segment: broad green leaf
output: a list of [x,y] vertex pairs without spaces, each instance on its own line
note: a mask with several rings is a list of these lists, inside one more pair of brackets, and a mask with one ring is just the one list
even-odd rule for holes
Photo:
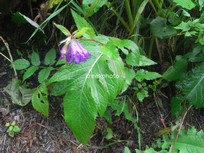
[[140,53],[135,54],[131,53],[126,56],[126,60],[127,64],[131,65],[132,66],[148,66],[156,64],[155,62],[142,55],[138,54]]
[[161,39],[163,39],[171,37],[177,34],[177,32],[174,28],[167,25],[167,19],[163,18],[158,16],[158,17],[153,20],[152,21],[150,25],[150,28],[153,35]]
[[184,99],[188,100],[190,104],[194,105],[196,108],[200,108],[204,106],[204,87],[204,64],[202,64],[196,67],[190,72],[186,75],[184,79],[176,84],[176,86],[181,92],[182,90],[182,94],[184,97]]
[[68,81],[66,79],[65,81],[57,82],[54,83],[51,89],[50,94],[50,95],[55,96],[60,96],[65,95],[69,87]]
[[26,88],[25,87],[20,85],[20,81],[16,79],[12,79],[12,81],[3,89],[11,96],[12,102],[12,103],[22,106],[24,106],[28,104],[31,100],[32,94],[31,90]]
[[101,50],[101,46],[97,42],[93,42],[83,41],[83,45],[93,56],[86,61],[79,64],[75,64],[69,65],[67,64],[63,66],[49,79],[48,83],[61,82],[66,81],[67,86],[66,90],[66,94],[64,98],[64,113],[65,121],[71,129],[75,135],[81,143],[87,143],[94,129],[95,125],[95,121],[97,114],[103,115],[107,107],[107,103],[113,101],[116,96],[120,93],[124,87],[125,74],[124,71],[124,65],[121,58],[116,50],[117,54],[115,52],[117,58],[113,59],[103,54]]
[[28,60],[24,59],[18,59],[13,62],[13,63],[15,67],[16,70],[21,70],[25,69],[30,66],[30,62]]
[[72,35],[71,34],[68,29],[61,25],[54,23],[55,26],[66,36]]
[[32,66],[26,70],[23,76],[23,81],[24,81],[35,73],[38,69],[38,67],[36,66]]
[[47,67],[49,68],[45,68],[40,71],[38,75],[38,82],[41,83],[48,79],[49,76],[51,71],[55,68],[51,67]]
[[186,59],[179,56],[177,56],[176,59],[175,65],[174,63],[171,67],[170,66],[167,70],[163,75],[163,77],[165,80],[172,81],[177,81],[183,79],[184,76],[187,68],[187,64],[188,64]]
[[[179,134],[179,136],[174,146],[174,152],[185,153],[203,153],[204,147],[204,132],[202,131],[197,132],[195,128],[192,128],[187,131],[182,130]],[[163,145],[164,147],[169,146],[170,148],[170,145],[174,144],[177,132],[178,131],[174,131],[170,138],[168,136],[164,136],[163,141],[164,141]]]
[[49,50],[46,55],[44,60],[44,64],[47,65],[51,65],[55,63],[56,62],[55,58],[56,60],[56,53],[55,48],[54,50],[53,48]]
[[150,72],[143,69],[141,69],[137,71],[135,77],[136,75],[136,80],[140,82],[144,80],[153,80],[161,77],[161,75],[155,72]]
[[40,64],[40,58],[38,53],[34,52],[32,52],[30,59],[31,57],[31,64],[35,66],[39,66]]
[[[95,35],[95,34],[94,30],[88,22],[82,17],[72,10],[71,11],[71,12],[75,22],[78,29],[79,30],[80,30],[85,27],[89,28],[89,30],[85,33],[88,34],[88,37],[94,37]],[[85,34],[84,36],[86,36]]]
[[192,2],[194,1],[190,0],[174,0],[174,2],[178,5],[179,5],[184,8],[190,10],[194,8],[195,7],[197,6]]
[[32,104],[35,109],[39,112],[46,116],[47,117],[48,117],[49,111],[48,95],[48,93],[46,85],[43,83],[38,87],[36,88],[32,96]]

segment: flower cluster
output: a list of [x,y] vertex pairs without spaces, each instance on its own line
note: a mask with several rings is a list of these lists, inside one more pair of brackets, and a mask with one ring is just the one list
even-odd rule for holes
[[60,52],[61,56],[60,54],[60,59],[66,59],[66,60],[69,64],[73,62],[74,60],[76,64],[79,64],[80,62],[84,62],[89,58],[91,57],[91,54],[84,48],[83,47],[78,40],[74,39],[69,39],[69,42],[65,44],[62,48]]

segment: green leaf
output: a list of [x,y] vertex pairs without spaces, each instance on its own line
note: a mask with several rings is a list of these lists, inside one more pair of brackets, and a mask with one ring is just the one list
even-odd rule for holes
[[124,82],[125,78],[124,67],[122,60],[117,51],[117,58],[113,59],[103,54],[101,50],[101,46],[96,42],[90,42],[84,40],[83,45],[93,56],[85,62],[78,64],[69,65],[67,64],[63,66],[49,79],[48,83],[50,83],[66,81],[68,88],[66,88],[66,94],[64,98],[64,117],[67,124],[71,129],[77,138],[81,143],[87,143],[94,129],[95,125],[95,121],[97,114],[103,115],[107,107],[107,103],[113,101],[116,96],[120,93],[124,87]]
[[32,96],[32,104],[35,109],[39,112],[46,116],[47,117],[48,117],[49,111],[48,95],[48,93],[46,85],[43,83],[37,88],[36,88]]
[[23,81],[24,81],[34,74],[38,69],[38,67],[36,66],[32,66],[26,70],[23,76]]
[[199,65],[196,67],[190,72],[186,75],[184,79],[176,84],[176,86],[181,92],[182,90],[182,94],[184,97],[184,99],[188,100],[190,104],[194,105],[196,108],[200,108],[204,106],[204,97],[203,99],[204,93],[204,64],[202,63],[203,64]]
[[[204,147],[204,132],[202,131],[197,132],[195,128],[192,128],[187,131],[187,132],[183,129],[180,133],[178,138],[174,146],[174,152],[185,153],[203,153]],[[170,138],[168,136],[164,136],[163,140],[164,142],[163,146],[169,146],[170,148],[170,145],[174,144],[177,131],[174,131]]]
[[20,81],[16,79],[12,79],[12,81],[3,89],[11,96],[12,102],[12,103],[22,106],[24,106],[28,104],[31,100],[32,94],[31,90],[26,88],[25,87],[20,85]]
[[161,75],[155,72],[150,72],[143,69],[141,69],[137,71],[136,74],[136,80],[140,82],[144,80],[153,80],[161,77]]
[[31,57],[31,64],[35,66],[39,66],[40,64],[40,58],[38,53],[34,52],[32,52],[30,59]]
[[163,74],[163,78],[166,80],[171,81],[177,81],[183,79],[184,76],[187,68],[188,63],[186,59],[179,56],[178,57],[177,55],[175,64],[168,68],[166,72]]
[[131,85],[132,81],[135,77],[135,71],[132,69],[126,68],[125,66],[125,70],[124,68],[126,76],[125,81],[125,83],[123,91],[124,91]]
[[[38,29],[44,33],[44,32],[40,27],[40,25],[39,25],[34,21],[28,17],[24,15],[19,12],[18,11],[18,16],[21,16],[29,23],[34,27]],[[17,14],[16,13],[16,15],[17,15]]]
[[150,28],[153,35],[161,39],[165,39],[173,36],[177,34],[177,31],[173,28],[167,25],[167,19],[163,18],[158,16],[158,17],[153,20],[152,21],[150,25]]
[[179,112],[180,114],[182,107],[181,109],[181,104],[183,100],[183,97],[173,97],[171,100],[171,116],[173,117],[179,115]]
[[61,7],[61,8],[58,9],[58,8],[60,5],[60,4],[57,6],[53,13],[46,18],[40,25],[39,27],[35,29],[35,30],[26,42],[29,42],[35,35],[38,31],[39,30],[42,28],[43,28],[48,24],[50,20],[56,16],[68,6],[71,2],[72,1],[69,2]]
[[91,16],[98,11],[101,7],[107,3],[107,0],[83,0],[82,3],[84,13],[85,11],[84,15],[85,17],[89,17]]
[[44,60],[44,64],[47,65],[53,65],[54,64],[56,60],[55,61],[56,57],[56,53],[55,48],[54,50],[53,48],[49,50],[46,55]]
[[16,133],[20,132],[20,130],[19,126],[15,125],[13,128],[13,132],[17,132]]
[[105,132],[106,135],[105,136],[106,139],[109,140],[112,138],[113,138],[113,132],[111,128],[107,128]]
[[73,37],[78,38],[82,36],[89,30],[91,29],[87,27],[84,27],[82,28],[77,32],[73,35],[75,36]]
[[130,149],[127,147],[125,147],[123,153],[131,153]]
[[30,66],[30,62],[28,60],[24,59],[18,59],[13,62],[13,63],[15,67],[16,70],[21,70],[25,69]]
[[38,82],[41,83],[48,79],[49,76],[51,72],[54,68],[52,67],[47,67],[49,68],[45,68],[40,71],[38,75]]
[[178,6],[179,5],[184,8],[190,10],[196,7],[196,5],[190,0],[184,0],[186,1],[182,0],[174,0],[175,4],[176,2]]
[[[75,12],[72,10],[71,11],[71,12],[75,22],[78,29],[79,30],[80,30],[85,27],[89,28],[89,30],[85,33],[88,34],[88,37],[94,37],[95,35],[95,33],[93,29],[89,23],[83,18]],[[85,37],[87,36],[85,35],[84,35]]]
[[131,54],[129,54],[126,56],[126,60],[127,64],[131,65],[132,66],[148,66],[156,64],[155,62],[151,60],[144,56],[137,53],[137,54],[129,53]]
[[68,29],[61,25],[54,23],[55,26],[66,36],[70,36],[71,34]]

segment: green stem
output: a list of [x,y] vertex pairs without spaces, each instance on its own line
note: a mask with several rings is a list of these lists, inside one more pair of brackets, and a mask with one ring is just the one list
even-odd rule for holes
[[150,40],[150,43],[148,51],[148,58],[150,58],[151,60],[152,51],[155,38],[153,35]]
[[111,7],[111,9],[109,5],[108,7],[107,3],[106,6],[109,8],[110,8],[111,11],[115,14],[120,21],[126,29],[129,33],[130,31],[130,29],[128,25],[125,21],[113,7]]
[[125,0],[125,6],[128,18],[130,26],[131,28],[133,24],[133,18],[130,6],[130,1],[129,0]]
[[141,15],[144,10],[146,5],[147,5],[148,1],[149,0],[144,0],[141,4],[135,17],[133,25],[132,25],[130,30],[129,35],[132,35],[136,26],[137,25]]

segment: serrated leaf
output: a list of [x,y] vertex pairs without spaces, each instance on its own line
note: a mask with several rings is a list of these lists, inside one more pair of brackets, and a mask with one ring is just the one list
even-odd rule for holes
[[39,66],[40,64],[40,58],[38,53],[34,52],[32,52],[30,59],[31,57],[31,64],[35,66]]
[[48,93],[46,85],[43,83],[37,88],[36,88],[32,96],[32,104],[35,109],[39,112],[46,116],[47,117],[48,117],[49,111],[48,95]]
[[136,80],[140,82],[144,80],[153,80],[161,77],[161,75],[155,72],[150,72],[143,69],[141,69],[137,71],[135,77],[136,75]]
[[68,29],[61,25],[54,23],[55,26],[66,36],[72,35],[71,34]]
[[156,64],[155,62],[142,55],[138,54],[140,53],[134,54],[135,53],[131,53],[126,56],[126,60],[127,64],[131,65],[132,66],[148,66]]
[[23,81],[24,81],[34,74],[38,69],[38,67],[36,66],[32,66],[26,70],[23,76]]
[[[72,10],[71,11],[71,12],[75,22],[78,29],[79,30],[80,30],[85,27],[89,27],[87,28],[91,29],[86,32],[88,35],[88,37],[94,37],[95,35],[95,33],[93,29],[89,23],[83,18],[75,12]],[[82,35],[85,36],[86,38],[86,35]]]
[[181,92],[182,90],[182,94],[184,97],[184,99],[188,100],[190,104],[194,105],[196,108],[200,108],[204,106],[204,87],[204,64],[202,64],[196,67],[190,72],[186,75],[184,79],[176,84],[176,86]]
[[53,48],[49,50],[46,55],[44,60],[44,64],[47,65],[51,65],[55,63],[56,55],[56,53],[55,48],[54,50]]
[[28,60],[24,59],[18,59],[13,62],[13,63],[15,67],[16,70],[21,70],[25,69],[30,66],[30,62]]
[[106,109],[108,101],[113,101],[116,96],[121,92],[124,86],[124,80],[125,76],[124,69],[124,65],[118,53],[117,54],[117,58],[113,60],[107,56],[104,55],[100,47],[97,42],[91,43],[84,41],[83,45],[93,56],[85,62],[80,64],[76,64],[70,65],[67,64],[63,66],[49,79],[48,83],[51,83],[65,81],[68,87],[66,90],[66,94],[64,98],[64,113],[65,121],[70,128],[81,143],[87,143],[94,129],[95,125],[95,121],[97,113],[103,114]]
[[[195,128],[192,128],[187,131],[187,132],[183,129],[180,133],[178,138],[174,146],[174,152],[185,153],[203,153],[204,147],[204,132],[202,131],[197,132]],[[173,144],[174,144],[177,131],[174,131],[170,138],[166,136],[166,137],[162,138],[164,139],[164,143],[163,146],[169,146]]]
[[38,75],[38,82],[41,83],[47,79],[48,79],[49,76],[51,71],[55,68],[52,67],[47,67],[49,68],[45,68],[40,71]]
[[190,0],[184,0],[186,1],[182,0],[174,0],[175,4],[176,2],[178,6],[179,4],[180,6],[189,10],[193,9],[193,8],[197,6]]

